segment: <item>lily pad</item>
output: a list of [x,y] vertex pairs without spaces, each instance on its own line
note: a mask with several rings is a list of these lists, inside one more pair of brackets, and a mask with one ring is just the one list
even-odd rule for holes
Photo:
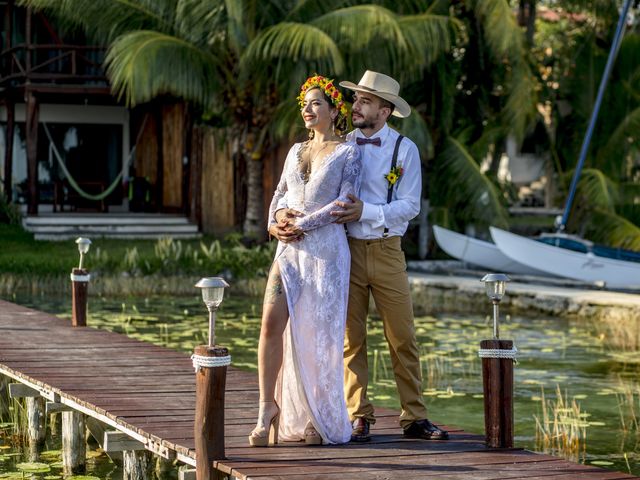
[[99,477],[86,475],[76,475],[74,476],[70,476],[65,479],[67,480],[101,480]]
[[34,473],[45,473],[49,472],[51,468],[48,464],[39,462],[26,462],[24,463],[20,463],[16,465],[17,469],[25,472]]
[[589,462],[593,465],[604,466],[609,466],[614,464],[613,462],[602,460],[596,460]]

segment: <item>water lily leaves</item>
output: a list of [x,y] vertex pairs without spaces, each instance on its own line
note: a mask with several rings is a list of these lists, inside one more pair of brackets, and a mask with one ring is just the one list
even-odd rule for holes
[[66,480],[101,480],[99,477],[87,475],[73,475],[75,476],[70,476],[66,477]]
[[19,470],[30,473],[45,473],[50,472],[51,468],[49,464],[37,462],[27,462],[23,463],[18,463],[15,467]]

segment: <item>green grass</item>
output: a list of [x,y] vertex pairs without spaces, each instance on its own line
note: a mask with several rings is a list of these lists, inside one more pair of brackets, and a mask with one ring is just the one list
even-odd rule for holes
[[[248,247],[243,244],[239,235],[230,235],[221,241],[210,237],[192,240],[174,240],[167,238],[156,240],[126,240],[97,238],[92,240],[91,249],[85,258],[84,266],[94,272],[110,275],[120,275],[141,276],[154,274],[165,275],[176,275],[200,273],[219,274],[224,272],[236,278],[252,278],[265,276],[273,258],[275,243]],[[32,275],[42,277],[68,272],[78,264],[79,255],[73,240],[58,242],[34,240],[33,235],[16,226],[0,223],[0,274]]]

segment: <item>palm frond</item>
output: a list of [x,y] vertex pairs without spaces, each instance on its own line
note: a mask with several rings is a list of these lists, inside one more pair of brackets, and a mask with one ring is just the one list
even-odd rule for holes
[[434,154],[434,145],[429,126],[423,117],[414,109],[412,109],[412,113],[409,117],[395,122],[392,118],[394,128],[396,129],[405,136],[415,142],[421,154],[422,158],[427,159],[432,159]]
[[400,17],[398,23],[408,45],[404,62],[407,67],[420,71],[432,65],[435,60],[445,52],[449,52],[457,34],[463,26],[457,19],[444,15],[437,15],[429,13]]
[[471,156],[464,146],[453,137],[447,137],[444,143],[444,150],[437,156],[436,161],[438,178],[445,178],[455,182],[455,189],[452,184],[447,186],[446,191],[450,203],[461,210],[456,212],[456,216],[463,217],[466,221],[477,224],[501,226],[506,229],[508,223],[506,210],[502,202],[500,193],[494,184],[481,172],[478,164]]
[[344,61],[340,50],[332,38],[314,25],[286,22],[282,22],[264,30],[250,43],[241,60],[242,64],[242,70],[259,70],[264,62],[275,60],[282,62],[306,62],[310,67],[309,71],[315,69],[328,74],[339,73],[344,69]]
[[493,54],[498,58],[505,56],[513,59],[522,56],[525,50],[523,33],[517,24],[515,17],[507,0],[475,0],[475,10],[476,14],[483,24],[483,29],[484,37],[488,44]]
[[498,61],[508,60],[511,72],[509,79],[508,98],[504,109],[505,123],[510,126],[511,130],[519,141],[523,139],[527,129],[535,120],[537,99],[535,81],[526,59],[527,51],[524,40],[524,33],[518,25],[507,0],[476,0],[475,5],[475,11],[482,24],[483,37],[489,46],[492,56]]
[[53,16],[59,21],[63,28],[74,28],[79,26],[93,39],[104,43],[108,43],[124,33],[142,29],[158,30],[169,33],[173,31],[174,26],[175,0],[18,0],[20,5],[29,6]]
[[371,43],[372,39],[383,39],[393,43],[397,49],[407,49],[406,39],[398,22],[398,16],[390,10],[376,5],[359,5],[335,10],[313,19],[310,23],[330,36],[341,49],[360,50],[365,48]]
[[595,209],[583,218],[584,224],[582,227],[585,237],[595,242],[618,248],[640,251],[640,228],[629,221],[625,218],[609,210]]
[[214,45],[219,44],[225,40],[227,36],[225,29],[227,28],[227,22],[232,23],[228,17],[229,13],[222,0],[177,0],[175,20],[176,35],[202,48],[208,48]]
[[[592,168],[583,169],[577,188],[577,195],[580,200],[582,208],[595,209],[599,209],[614,212],[619,199],[618,189],[617,185],[600,170]],[[573,171],[569,173],[573,174]]]
[[640,148],[640,106],[627,115],[615,129],[609,138],[605,146],[598,151],[597,160],[597,165],[601,167],[605,165],[611,166],[606,170],[611,171],[624,172],[626,163],[625,159],[631,152],[637,152]]
[[221,81],[215,67],[219,62],[213,55],[179,38],[154,31],[136,31],[117,38],[110,48],[106,57],[107,71],[114,91],[119,98],[125,97],[127,104],[132,106],[142,102],[146,102],[159,95],[170,94],[192,101],[206,108],[210,106],[213,96],[220,91],[219,83],[233,81],[226,78]]
[[505,124],[509,126],[510,131],[515,135],[519,142],[522,140],[529,129],[534,123],[537,115],[536,102],[537,104],[536,85],[535,80],[528,66],[523,62],[519,62],[512,70],[509,82],[509,92],[506,104],[504,110]]

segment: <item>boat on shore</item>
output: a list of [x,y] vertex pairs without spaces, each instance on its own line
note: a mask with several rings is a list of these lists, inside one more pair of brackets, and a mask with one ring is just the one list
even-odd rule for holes
[[446,229],[434,224],[433,229],[436,240],[441,249],[452,257],[467,263],[494,271],[499,272],[528,275],[548,275],[544,272],[518,262],[507,256],[495,245],[490,242],[484,241]]
[[544,234],[534,239],[520,236],[495,227],[490,227],[491,235],[497,248],[506,256],[512,260],[532,268],[536,268],[555,275],[591,283],[602,287],[619,289],[640,290],[640,253],[632,251],[601,246],[576,236],[560,233]]

